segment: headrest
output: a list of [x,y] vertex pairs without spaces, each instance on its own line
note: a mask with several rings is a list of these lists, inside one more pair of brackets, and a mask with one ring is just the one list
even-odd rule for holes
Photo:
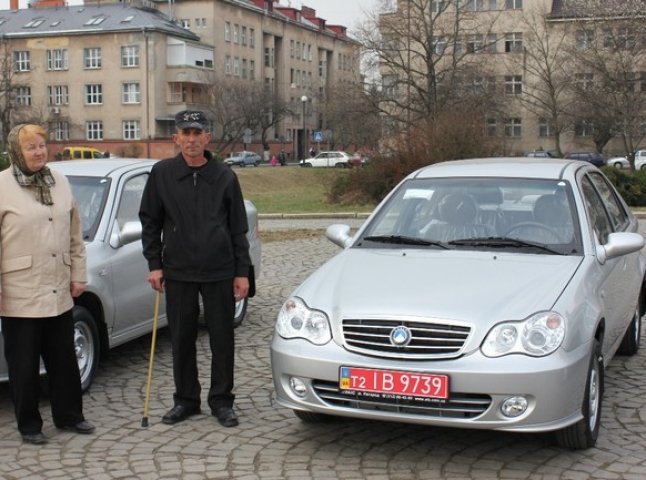
[[477,209],[474,201],[469,195],[461,194],[450,194],[443,197],[438,206],[440,218],[448,223],[455,224],[467,224],[474,223],[476,217]]
[[538,198],[534,206],[534,219],[539,222],[547,225],[556,226],[565,226],[569,220],[569,212],[566,206],[556,195],[549,194],[547,195],[543,195]]

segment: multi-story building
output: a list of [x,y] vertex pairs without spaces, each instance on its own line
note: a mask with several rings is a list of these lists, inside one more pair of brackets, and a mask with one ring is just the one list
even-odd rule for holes
[[[645,47],[643,40],[630,42],[630,38],[644,38],[645,31],[633,31],[640,23],[627,24],[632,18],[619,8],[625,1],[542,0],[449,0],[439,1],[399,0],[395,10],[380,17],[384,45],[381,69],[385,94],[398,99],[393,105],[414,105],[412,109],[394,112],[405,126],[405,115],[428,114],[420,105],[430,109],[439,104],[438,98],[456,97],[476,91],[490,93],[492,107],[482,119],[487,134],[498,139],[503,154],[522,154],[534,149],[559,150],[563,153],[575,150],[595,150],[595,127],[588,111],[572,109],[574,95],[584,82],[610,83],[590,70],[592,62],[584,61],[584,49],[594,41],[599,50],[611,45],[617,50],[630,45],[635,59],[637,49]],[[634,85],[620,85],[616,88],[646,92],[646,74],[641,73],[646,67],[643,61],[640,69],[638,61],[633,61],[634,72],[625,71],[625,76],[635,78]],[[623,140],[616,137],[604,144],[608,153],[621,152]],[[605,18],[595,17],[601,11]],[[417,119],[408,118],[409,125]]]
[[34,120],[47,124],[51,133],[50,154],[54,155],[67,144],[81,142],[116,154],[159,158],[175,152],[171,139],[174,115],[181,109],[208,107],[208,83],[224,78],[242,82],[260,82],[284,102],[293,104],[293,113],[272,127],[269,142],[290,151],[303,151],[312,132],[326,127],[318,113],[318,106],[331,86],[343,82],[359,82],[359,44],[346,35],[345,27],[329,25],[311,9],[283,7],[275,0],[179,0],[175,2],[123,3],[104,1],[82,5],[0,11],[0,46],[11,59],[2,75],[6,80],[0,88],[0,109],[11,108],[11,122]]

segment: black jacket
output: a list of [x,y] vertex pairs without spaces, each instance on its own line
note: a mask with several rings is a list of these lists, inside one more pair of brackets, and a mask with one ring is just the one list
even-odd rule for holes
[[163,269],[165,278],[181,281],[204,282],[227,280],[236,277],[248,277],[250,266],[249,246],[246,234],[248,227],[243,197],[237,177],[229,167],[214,160],[210,152],[205,151],[207,162],[203,167],[193,168],[188,166],[181,155],[157,162],[152,169],[143,193],[139,215],[143,229],[142,235],[143,251],[150,270]]

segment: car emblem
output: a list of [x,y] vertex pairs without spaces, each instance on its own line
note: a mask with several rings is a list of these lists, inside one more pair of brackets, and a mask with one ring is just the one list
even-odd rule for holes
[[401,347],[405,346],[409,344],[412,338],[412,334],[409,328],[405,326],[400,326],[393,328],[390,334],[390,338],[391,342],[394,346]]

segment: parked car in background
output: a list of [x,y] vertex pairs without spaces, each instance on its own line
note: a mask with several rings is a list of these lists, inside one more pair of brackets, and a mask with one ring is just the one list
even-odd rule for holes
[[554,432],[559,445],[570,448],[590,448],[596,443],[601,421],[605,370],[615,354],[635,355],[639,347],[641,319],[644,312],[646,260],[641,251],[645,241],[638,231],[638,222],[607,178],[591,164],[572,160],[521,157],[477,159],[433,164],[408,175],[381,203],[354,236],[347,225],[331,225],[326,237],[344,249],[293,290],[279,311],[270,350],[276,400],[305,422],[336,416],[411,423],[431,426],[488,429],[515,432]]
[[[607,165],[622,169],[626,169],[630,168],[629,160],[625,157],[614,157],[607,160],[606,163]],[[646,149],[640,149],[635,152],[635,169],[637,170],[646,169]]]
[[234,152],[227,158],[224,161],[227,165],[232,166],[238,166],[242,167],[251,166],[257,166],[261,163],[261,159],[260,155],[250,151],[242,151],[238,152]]
[[110,155],[97,149],[93,147],[81,146],[71,146],[69,147],[65,147],[62,152],[62,160],[77,159],[90,159],[109,158]]
[[323,151],[312,157],[300,161],[300,165],[303,167],[327,167],[346,168],[352,165],[353,160],[351,155],[343,151]]
[[597,167],[604,166],[606,163],[605,158],[601,153],[595,152],[583,151],[585,152],[571,152],[565,155],[564,158],[571,159],[586,161],[592,164]]
[[[49,162],[49,167],[66,174],[79,208],[87,254],[88,283],[82,296],[74,299],[75,345],[83,389],[87,389],[93,380],[100,358],[112,348],[150,332],[153,324],[155,294],[147,281],[148,267],[142,253],[141,234],[142,228],[138,217],[141,195],[154,160],[129,159]],[[261,272],[261,245],[258,233],[257,211],[252,202],[245,200],[249,230],[247,235],[250,245],[250,253],[256,276]],[[236,303],[235,324],[239,325],[245,317],[248,299]],[[8,377],[2,342],[0,337],[0,380],[6,381]],[[165,302],[161,301],[159,326],[166,326]]]
[[525,154],[526,157],[549,158],[553,158],[554,156],[553,154],[547,151],[540,149],[536,149]]

